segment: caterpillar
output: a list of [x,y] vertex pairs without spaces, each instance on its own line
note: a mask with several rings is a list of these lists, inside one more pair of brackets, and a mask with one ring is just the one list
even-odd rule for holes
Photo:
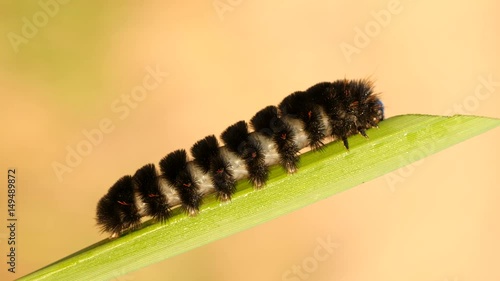
[[312,150],[320,150],[326,141],[342,141],[346,149],[349,150],[348,137],[358,133],[367,138],[366,130],[377,126],[384,118],[384,106],[376,93],[370,80],[349,80],[344,79],[331,82],[321,82],[303,91],[298,91],[289,95],[277,106],[268,106],[256,113],[250,120],[249,124],[245,121],[239,121],[229,127],[220,135],[221,145],[215,135],[210,135],[196,142],[190,149],[191,160],[186,150],[181,149],[171,152],[159,161],[159,170],[151,163],[143,166],[132,175],[125,175],[110,187],[107,193],[98,201],[96,221],[102,232],[110,232],[113,239],[125,231],[139,228],[142,217],[149,216],[159,222],[165,222],[171,214],[172,209],[179,207],[192,217],[197,214],[205,196],[212,193],[222,202],[230,201],[236,190],[237,180],[248,179],[255,189],[262,188],[268,179],[270,166],[278,164],[289,174],[296,173],[299,160],[299,151],[309,146]]

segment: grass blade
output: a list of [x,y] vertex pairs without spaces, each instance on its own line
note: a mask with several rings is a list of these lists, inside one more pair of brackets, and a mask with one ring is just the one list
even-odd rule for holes
[[113,240],[106,239],[63,259],[21,278],[20,280],[94,280],[107,279],[141,268],[257,225],[293,211],[387,173],[496,127],[500,125],[500,119],[470,116],[457,116],[449,117],[422,115],[404,115],[390,118],[382,122],[379,129],[368,130],[369,140],[358,135],[349,138],[350,151],[346,151],[340,142],[336,142],[328,145],[320,152],[307,152],[301,158],[299,172],[294,175],[286,175],[278,166],[272,169],[271,178],[263,190],[254,191],[248,183],[240,183],[231,204],[220,204],[213,198],[208,198],[197,218],[191,218],[177,211],[171,219],[164,225],[147,222],[143,228]]

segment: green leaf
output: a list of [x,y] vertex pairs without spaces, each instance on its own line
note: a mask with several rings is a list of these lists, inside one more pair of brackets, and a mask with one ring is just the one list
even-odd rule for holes
[[92,280],[109,279],[160,261],[260,224],[318,201],[394,170],[496,127],[500,125],[500,119],[470,116],[457,116],[449,117],[418,115],[405,115],[390,118],[380,123],[378,129],[372,129],[367,132],[370,138],[366,139],[359,135],[349,138],[351,150],[347,152],[340,142],[331,143],[319,152],[309,152],[302,155],[298,174],[286,175],[280,167],[272,167],[270,179],[264,189],[255,190],[246,182],[239,184],[237,192],[230,203],[221,204],[212,197],[208,198],[197,217],[189,217],[177,210],[172,218],[165,224],[146,222],[141,229],[124,235],[114,240],[106,239],[30,274],[19,280],[39,280],[43,279],[58,280]]

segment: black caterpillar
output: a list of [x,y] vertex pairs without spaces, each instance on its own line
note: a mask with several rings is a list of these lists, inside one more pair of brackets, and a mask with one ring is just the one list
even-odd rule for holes
[[117,237],[123,231],[136,228],[140,225],[142,216],[150,216],[157,221],[164,222],[169,218],[172,208],[179,206],[190,215],[196,215],[206,195],[214,192],[219,201],[228,201],[235,192],[237,180],[248,178],[255,188],[260,188],[267,182],[270,165],[280,164],[288,173],[296,173],[299,160],[299,151],[308,146],[312,149],[318,150],[324,145],[323,141],[329,137],[333,140],[342,140],[345,147],[349,149],[347,138],[358,133],[366,137],[366,130],[377,125],[384,117],[384,108],[382,103],[373,91],[373,83],[368,80],[338,80],[334,82],[324,82],[316,84],[305,91],[298,91],[289,95],[277,106],[268,106],[256,113],[250,121],[253,131],[249,131],[248,124],[243,120],[230,126],[219,136],[225,145],[221,146],[214,135],[207,136],[194,144],[191,149],[192,161],[184,149],[177,150],[166,155],[159,163],[159,174],[154,164],[147,164],[136,171],[133,176],[127,175],[119,179],[97,205],[97,223],[104,232],[110,232],[112,237]]

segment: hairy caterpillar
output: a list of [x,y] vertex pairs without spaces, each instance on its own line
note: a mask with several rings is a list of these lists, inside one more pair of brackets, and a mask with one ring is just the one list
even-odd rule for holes
[[268,106],[256,113],[249,122],[254,131],[250,131],[247,122],[240,121],[228,127],[219,137],[225,145],[221,145],[214,135],[207,136],[194,144],[191,148],[192,161],[185,150],[181,149],[170,153],[160,160],[158,170],[154,164],[147,164],[136,171],[133,176],[127,175],[119,179],[98,202],[96,220],[102,231],[111,233],[111,237],[117,237],[123,231],[136,228],[140,225],[142,216],[150,216],[157,221],[163,222],[169,218],[172,209],[179,206],[190,215],[196,215],[205,195],[214,193],[221,202],[230,200],[236,189],[236,182],[241,179],[248,179],[255,188],[261,188],[267,182],[270,166],[279,164],[289,173],[296,173],[299,160],[299,151],[307,146],[318,151],[323,145],[325,140],[342,140],[345,147],[349,149],[347,138],[358,133],[366,137],[366,130],[377,125],[384,117],[384,108],[382,103],[373,91],[373,83],[368,80],[344,80],[318,83],[305,91],[298,91],[289,95],[277,106]]

